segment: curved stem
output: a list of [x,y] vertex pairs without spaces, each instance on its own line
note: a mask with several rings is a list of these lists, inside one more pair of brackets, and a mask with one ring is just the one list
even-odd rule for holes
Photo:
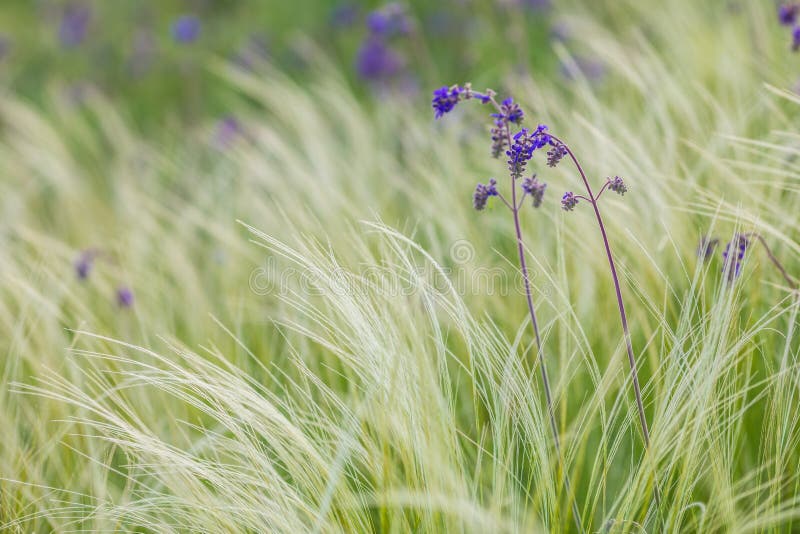
[[[631,375],[645,447],[649,452],[650,446],[650,435],[644,409],[638,375],[638,370],[633,350],[629,328],[618,276],[604,224],[597,202],[585,173],[582,167],[568,145],[558,138],[551,134],[551,138],[562,145],[575,165],[581,177],[589,197],[594,200],[589,201],[593,208],[603,241],[614,284],[618,307],[631,371]],[[656,475],[654,471],[655,480],[654,487],[654,495],[656,503],[660,507],[660,493]]]
[[784,279],[793,290],[797,290],[799,285],[790,277],[784,267],[773,253],[763,236],[756,232],[749,232],[741,235],[748,237],[755,237],[763,246],[770,260],[781,273]]

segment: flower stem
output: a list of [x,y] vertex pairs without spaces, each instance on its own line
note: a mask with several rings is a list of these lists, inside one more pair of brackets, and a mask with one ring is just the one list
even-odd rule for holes
[[764,238],[758,232],[750,232],[743,234],[746,237],[757,238],[764,248],[770,260],[781,273],[784,279],[793,290],[797,290],[799,285],[789,276],[786,270],[774,254]]
[[[511,205],[515,207],[511,209],[514,220],[520,267],[522,273],[528,308],[537,349],[537,354],[546,401],[550,424],[553,436],[556,454],[561,460],[561,454],[559,434],[554,412],[550,384],[545,362],[537,320],[533,302],[529,274],[525,257],[523,240],[519,216],[519,208],[516,201],[516,183],[512,177],[512,196]],[[573,497],[569,475],[565,466],[563,469],[564,483],[568,498],[572,501],[572,513],[579,532],[584,533],[577,504]]]
[[[591,187],[583,169],[576,157],[567,144],[551,134],[551,138],[563,146],[578,170],[590,199],[602,237],[614,284],[618,307],[631,371],[631,375],[646,452],[650,450],[650,435],[644,409],[638,375],[638,370],[633,351],[629,328],[618,276],[603,220],[598,207],[597,198],[593,195]],[[660,492],[656,474],[654,471],[654,496],[656,505],[660,507]]]

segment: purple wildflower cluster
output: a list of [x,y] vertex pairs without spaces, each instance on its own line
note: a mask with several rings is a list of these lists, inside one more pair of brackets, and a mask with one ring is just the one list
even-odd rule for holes
[[473,197],[473,205],[476,210],[483,210],[486,206],[489,197],[494,196],[498,196],[498,192],[496,187],[497,181],[493,178],[489,180],[488,184],[477,184]]
[[[722,253],[722,272],[728,283],[732,283],[741,276],[743,262],[747,253],[755,244],[760,243],[772,264],[777,268],[790,288],[797,290],[798,286],[796,281],[790,276],[782,264],[774,254],[763,236],[756,232],[735,233],[733,238],[727,243]],[[719,238],[704,236],[700,240],[696,253],[699,259],[707,261],[713,257],[716,248],[719,243]]]
[[396,3],[389,3],[381,8],[371,12],[367,16],[366,24],[372,35],[379,35],[388,38],[400,35],[407,35],[411,32],[412,26],[411,19],[409,18],[403,5]]
[[609,178],[607,179],[608,189],[612,191],[617,193],[622,196],[627,192],[627,187],[622,178],[616,175],[613,179]]
[[541,205],[547,184],[538,181],[536,174],[523,180],[522,187],[524,192],[532,197],[532,204],[534,208],[538,208]]
[[722,254],[723,260],[723,270],[729,282],[732,282],[740,276],[742,263],[746,252],[750,243],[746,236],[738,234],[727,244]]
[[406,63],[405,59],[390,43],[392,39],[410,34],[413,27],[411,20],[404,7],[398,3],[391,3],[367,14],[366,25],[368,33],[357,52],[356,59],[356,68],[359,75],[364,79],[371,82],[385,82],[394,78],[403,73]]
[[578,198],[577,198],[573,192],[569,191],[564,193],[561,200],[561,205],[563,210],[568,211],[572,211],[576,207],[579,202]]
[[[638,372],[620,284],[599,206],[598,200],[606,188],[623,196],[628,187],[619,176],[607,179],[602,189],[595,196],[584,171],[574,154],[566,144],[550,132],[546,125],[541,124],[535,128],[520,127],[524,117],[522,109],[510,98],[498,103],[494,92],[476,93],[468,85],[462,86],[441,87],[433,92],[432,108],[437,119],[450,112],[462,101],[476,98],[483,103],[491,103],[495,110],[490,116],[492,123],[490,129],[493,157],[498,158],[503,152],[508,158],[507,162],[510,179],[510,194],[508,199],[498,190],[494,178],[487,184],[478,184],[473,195],[473,205],[478,210],[484,210],[490,196],[497,196],[511,212],[514,220],[520,268],[523,278],[530,317],[538,354],[538,361],[545,390],[553,436],[557,451],[559,447],[557,425],[555,421],[541,341],[532,296],[531,282],[527,268],[519,214],[524,198],[531,195],[533,208],[541,206],[547,185],[539,181],[536,174],[523,178],[527,167],[536,151],[548,147],[547,165],[555,168],[567,155],[574,164],[586,189],[586,196],[577,195],[570,191],[562,195],[561,206],[566,211],[573,211],[581,198],[592,205],[603,241],[615,290],[631,373],[632,381],[645,447],[649,449],[650,439],[638,377]],[[573,514],[578,530],[583,531],[577,506],[573,501]],[[660,492],[657,480],[653,491],[656,504],[660,504]],[[569,476],[565,475],[565,487],[569,489]],[[519,127],[515,134],[511,131],[513,127]]]
[[560,143],[555,143],[552,147],[547,153],[547,165],[550,167],[556,167],[567,153],[566,149],[564,145]]
[[800,3],[794,2],[781,4],[778,8],[778,18],[780,23],[785,26],[791,26],[792,43],[791,47],[794,52],[800,50],[800,24],[798,24],[798,19],[800,16]]
[[180,17],[174,21],[171,27],[171,31],[173,38],[177,43],[188,44],[197,40],[200,34],[201,26],[200,20],[197,16],[188,14]]
[[[513,183],[513,188],[517,188],[517,181],[523,177],[528,163],[536,151],[549,145],[557,146],[548,133],[548,126],[540,124],[535,129],[521,128],[515,133],[511,133],[512,126],[520,126],[525,116],[521,107],[510,97],[499,103],[495,100],[496,93],[491,89],[481,92],[473,90],[470,84],[439,87],[433,93],[432,105],[436,120],[451,111],[461,102],[467,100],[476,100],[483,104],[492,104],[496,112],[489,115],[492,122],[489,130],[491,139],[491,153],[494,158],[499,158],[501,154],[506,154],[509,173]],[[547,184],[540,183],[534,175],[521,182],[522,196],[532,195],[533,207],[540,207]],[[481,210],[485,207],[488,196],[502,196],[485,194],[483,183],[478,185],[473,199],[475,208]],[[516,208],[506,202],[512,209]]]

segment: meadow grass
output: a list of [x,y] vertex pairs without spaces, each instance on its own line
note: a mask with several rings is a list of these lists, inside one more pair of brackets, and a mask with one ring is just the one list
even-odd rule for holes
[[[737,231],[761,233],[792,276],[800,274],[800,192],[798,115],[800,97],[786,89],[796,81],[786,43],[769,5],[675,1],[647,18],[644,3],[630,0],[563,10],[578,39],[610,69],[600,85],[579,76],[570,83],[525,74],[501,80],[526,109],[530,122],[544,122],[579,153],[590,179],[624,175],[630,191],[623,199],[607,197],[604,212],[625,295],[651,434],[650,452],[644,453],[606,257],[585,209],[564,217],[555,195],[576,185],[568,166],[540,172],[550,183],[543,207],[522,219],[564,456],[555,457],[544,399],[533,365],[525,299],[517,287],[516,245],[506,212],[496,208],[476,213],[469,202],[474,183],[504,172],[487,157],[486,134],[471,126],[480,109],[459,109],[445,122],[434,123],[427,97],[362,104],[321,52],[312,52],[318,78],[301,86],[276,70],[259,77],[217,60],[208,67],[238,93],[246,136],[223,150],[213,145],[211,125],[170,141],[151,142],[128,127],[131,119],[97,93],[80,110],[56,98],[35,106],[11,95],[2,95],[0,159],[0,346],[3,354],[0,396],[0,528],[11,533],[85,530],[155,532],[556,532],[574,529],[570,508],[574,498],[587,532],[791,532],[800,525],[799,301],[759,248],[749,250],[740,279],[727,284],[718,256],[705,263],[694,254],[701,237],[714,234],[726,243]],[[86,282],[76,279],[72,265],[80,250],[93,245],[108,252]],[[134,307],[119,310],[112,297],[120,283],[134,288]],[[654,471],[663,497],[659,513],[652,507]],[[575,495],[564,492],[560,467],[568,468]],[[491,272],[496,286],[471,285]],[[572,61],[558,43],[552,52]]]

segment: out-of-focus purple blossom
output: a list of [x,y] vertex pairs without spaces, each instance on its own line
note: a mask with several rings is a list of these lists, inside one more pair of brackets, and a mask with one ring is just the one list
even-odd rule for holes
[[349,28],[355,25],[359,18],[360,14],[360,6],[355,3],[344,2],[334,7],[331,12],[329,17],[330,25],[335,28]]
[[117,304],[122,308],[129,308],[133,306],[134,300],[134,295],[132,291],[129,287],[125,286],[121,286],[117,288],[116,293]]
[[231,116],[226,116],[217,123],[216,130],[214,136],[214,145],[221,149],[230,147],[241,135],[243,133],[241,125],[235,117]]
[[411,31],[412,25],[411,21],[406,12],[405,7],[398,3],[390,3],[377,10],[371,12],[367,15],[366,24],[368,29],[373,35],[388,38],[398,35],[408,35]]
[[547,185],[546,183],[538,181],[537,177],[535,174],[531,177],[525,178],[522,184],[522,188],[524,192],[532,197],[532,204],[534,208],[540,208]]
[[561,203],[562,207],[565,211],[572,211],[576,207],[578,203],[578,199],[573,192],[566,192],[562,197]]
[[741,272],[741,267],[746,251],[749,246],[749,241],[746,236],[740,234],[735,236],[733,240],[728,242],[723,253],[723,271],[729,282],[732,282],[740,276]]
[[89,29],[92,13],[88,6],[82,5],[69,5],[63,13],[59,27],[59,39],[62,45],[67,48],[71,48],[79,45],[84,41]]
[[98,254],[98,252],[94,249],[86,249],[81,252],[74,263],[75,273],[79,280],[86,280],[89,276],[93,267],[94,261]]
[[383,39],[373,36],[369,36],[362,44],[357,54],[356,65],[358,73],[362,78],[371,81],[378,81],[393,77],[401,71],[404,63],[402,57],[385,43]]
[[201,26],[200,19],[194,15],[183,15],[174,21],[171,28],[172,37],[176,42],[186,44],[196,41],[200,34]]
[[778,14],[779,22],[783,25],[789,26],[793,25],[797,21],[798,15],[800,12],[800,5],[795,3],[789,3],[787,4],[781,4],[778,8]]
[[617,193],[622,196],[627,192],[627,187],[622,178],[616,176],[613,179],[608,177],[608,186],[609,190]]
[[703,236],[700,240],[696,252],[697,257],[705,261],[709,260],[712,256],[719,242],[719,238],[711,238],[708,236]]
[[796,52],[800,49],[800,25],[793,27],[792,34],[792,50]]
[[477,184],[473,197],[473,205],[475,209],[479,211],[485,208],[489,197],[498,195],[498,192],[496,188],[496,180],[493,178],[489,180],[488,184]]

